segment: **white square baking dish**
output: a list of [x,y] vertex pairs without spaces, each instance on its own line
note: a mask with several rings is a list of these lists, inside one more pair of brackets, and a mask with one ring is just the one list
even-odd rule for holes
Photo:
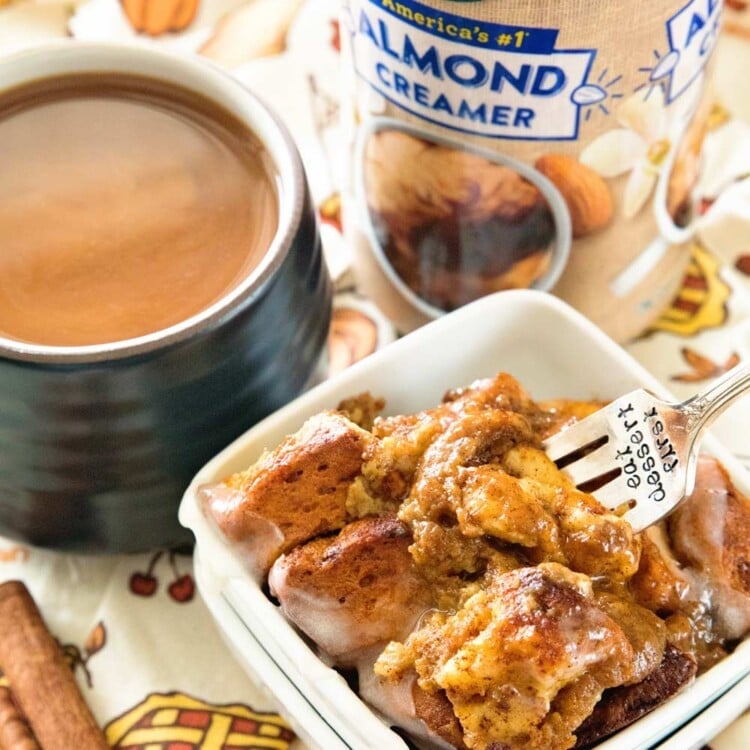
[[[271,448],[302,425],[305,419],[322,409],[335,407],[342,398],[367,390],[386,399],[386,413],[405,413],[436,405],[447,390],[505,370],[517,378],[535,399],[559,397],[607,399],[642,385],[668,398],[670,394],[629,355],[578,312],[548,294],[524,290],[503,292],[480,299],[415,331],[306,393],[249,430],[208,463],[196,476],[182,499],[180,519],[196,536],[195,568],[199,589],[236,657],[253,679],[269,693],[307,747],[318,750],[394,750],[408,745],[362,702],[338,673],[325,665],[270,600],[236,554],[204,516],[197,503],[197,488],[248,467],[267,448]],[[750,641],[746,640],[728,657],[698,678],[690,687],[598,746],[602,750],[645,750],[668,736],[750,672]],[[750,481],[739,463],[709,435],[702,446],[722,462],[742,492],[750,492]]]

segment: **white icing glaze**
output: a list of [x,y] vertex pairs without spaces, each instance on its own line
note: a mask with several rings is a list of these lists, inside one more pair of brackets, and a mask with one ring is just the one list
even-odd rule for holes
[[360,697],[389,721],[406,731],[416,743],[431,750],[451,750],[455,747],[431,731],[424,721],[416,717],[412,691],[416,675],[405,678],[397,683],[381,680],[374,672],[372,660],[362,660],[358,665]]
[[722,566],[722,558],[725,541],[725,529],[729,488],[719,464],[711,457],[703,456],[699,459],[695,490],[679,511],[672,529],[674,540],[690,559],[690,566],[682,572],[690,579],[693,596],[706,604],[712,612],[722,636],[730,639],[739,638],[750,629],[750,596],[732,587]]
[[222,521],[229,518],[245,500],[244,494],[240,491],[223,484],[206,484],[198,489],[198,501],[204,513],[220,531],[238,545],[237,549],[250,573],[257,580],[261,580],[267,569],[282,547],[284,536],[280,528],[269,519],[247,510],[242,510],[242,535],[232,533],[231,525],[223,524]]
[[276,560],[269,573],[268,580],[270,590],[279,600],[284,614],[293,622],[325,652],[336,660],[348,663],[362,650],[378,643],[383,644],[389,640],[401,638],[410,632],[423,612],[423,607],[405,607],[402,603],[386,597],[377,603],[377,613],[356,612],[348,601],[341,602],[329,596],[325,597],[302,588],[289,585],[287,578],[286,558],[282,556]]

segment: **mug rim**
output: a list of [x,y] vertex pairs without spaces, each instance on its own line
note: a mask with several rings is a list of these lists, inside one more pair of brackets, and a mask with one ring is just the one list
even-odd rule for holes
[[[6,71],[10,63],[21,64],[28,60],[42,59],[50,71],[42,75],[21,74],[10,84],[0,84],[0,98],[8,88],[39,80],[88,72],[110,72],[129,73],[157,80],[168,85],[179,85],[212,101],[238,118],[259,140],[269,155],[276,170],[275,178],[279,208],[277,229],[262,258],[240,282],[203,310],[171,326],[136,337],[109,342],[72,346],[57,346],[21,341],[0,335],[0,358],[40,365],[92,364],[125,359],[161,350],[190,339],[210,328],[263,294],[274,275],[288,255],[301,222],[305,200],[305,175],[300,155],[289,131],[277,115],[255,94],[237,78],[217,64],[189,53],[176,53],[136,44],[66,41],[48,43],[7,56],[4,63]],[[232,110],[220,100],[219,92],[243,104],[243,114]],[[53,63],[63,60],[72,63],[61,73],[52,72]],[[153,64],[153,71],[143,72],[137,65],[130,63],[134,59]],[[178,83],[171,73],[184,75],[186,80]]]

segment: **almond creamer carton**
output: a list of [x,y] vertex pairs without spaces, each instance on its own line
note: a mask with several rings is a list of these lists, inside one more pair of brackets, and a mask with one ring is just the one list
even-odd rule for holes
[[404,331],[483,295],[503,289],[529,287],[550,290],[572,303],[617,339],[624,340],[642,331],[672,299],[689,259],[689,243],[696,214],[692,196],[700,171],[700,150],[712,113],[707,86],[708,65],[719,29],[723,0],[404,0],[345,0],[342,20],[353,156],[344,221],[355,244],[359,282]]

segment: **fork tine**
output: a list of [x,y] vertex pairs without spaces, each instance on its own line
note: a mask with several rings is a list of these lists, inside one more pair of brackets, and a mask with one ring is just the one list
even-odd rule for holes
[[631,499],[634,494],[632,490],[629,490],[622,480],[623,474],[592,493],[592,494],[599,503],[610,510],[618,507],[623,503]]
[[611,443],[607,443],[576,461],[566,466],[563,470],[574,483],[577,486],[601,476],[605,474],[613,469],[618,468],[614,461],[612,447]]
[[608,434],[606,423],[597,413],[570,426],[548,438],[544,443],[544,449],[551,460],[558,461],[568,455],[581,449],[585,446]]

